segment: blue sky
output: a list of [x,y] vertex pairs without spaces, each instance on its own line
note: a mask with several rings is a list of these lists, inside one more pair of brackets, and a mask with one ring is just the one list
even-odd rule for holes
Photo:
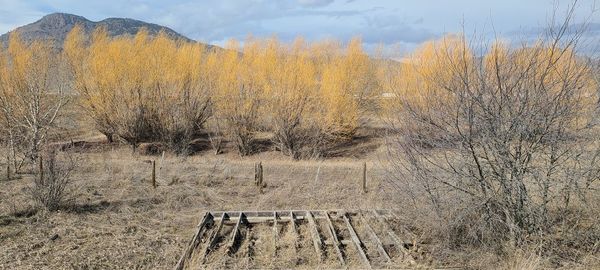
[[[425,40],[441,36],[445,33],[459,32],[464,24],[466,32],[511,39],[522,33],[530,35],[545,26],[556,7],[560,16],[571,1],[537,0],[505,0],[501,1],[471,0],[420,0],[416,1],[400,0],[248,0],[180,0],[162,1],[140,0],[0,0],[0,32],[4,33],[18,26],[35,21],[48,13],[59,12],[72,13],[96,21],[109,17],[125,17],[165,25],[193,39],[220,45],[230,38],[244,39],[249,33],[255,36],[269,36],[274,34],[287,41],[299,35],[311,40],[325,38],[336,38],[344,41],[353,36],[361,36],[368,47],[383,44],[410,50]],[[575,22],[587,19],[599,24],[600,14],[591,10],[600,6],[600,0],[579,0]],[[593,35],[600,36],[600,24],[591,28]]]

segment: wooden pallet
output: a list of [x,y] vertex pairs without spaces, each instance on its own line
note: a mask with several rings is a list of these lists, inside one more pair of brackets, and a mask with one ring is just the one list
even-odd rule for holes
[[[250,241],[248,236],[245,232],[250,230],[253,226],[272,226],[273,257],[276,258],[279,245],[280,230],[283,226],[298,239],[300,230],[306,233],[312,247],[316,260],[320,262],[327,260],[335,260],[339,267],[346,268],[349,261],[361,263],[353,267],[362,268],[393,268],[395,262],[411,259],[407,249],[413,243],[392,229],[396,218],[394,211],[387,210],[277,210],[275,211],[213,211],[205,212],[195,233],[177,264],[176,270],[201,267],[208,263],[208,256],[217,250],[224,251],[218,254],[226,254],[233,257],[244,241]],[[267,244],[253,241],[253,245]],[[296,242],[294,248],[300,248]],[[307,260],[297,260],[301,262]]]

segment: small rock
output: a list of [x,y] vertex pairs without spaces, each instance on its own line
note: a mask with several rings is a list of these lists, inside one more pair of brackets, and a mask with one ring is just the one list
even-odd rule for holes
[[58,239],[59,237],[59,235],[57,234],[55,234],[51,236],[50,239],[52,241],[54,241]]

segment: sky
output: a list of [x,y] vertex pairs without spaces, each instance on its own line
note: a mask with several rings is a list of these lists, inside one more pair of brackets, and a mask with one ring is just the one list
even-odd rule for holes
[[[0,34],[22,25],[33,22],[49,13],[60,12],[75,14],[96,21],[111,17],[126,17],[167,26],[192,39],[222,46],[229,38],[244,39],[249,35],[261,37],[274,35],[286,41],[301,36],[309,40],[332,38],[346,41],[355,36],[360,36],[369,49],[381,44],[392,47],[410,50],[427,40],[463,30],[469,34],[507,39],[534,35],[547,25],[554,11],[560,16],[564,15],[565,9],[573,1],[539,0],[374,0],[175,0],[168,1],[134,0],[0,0]],[[579,0],[575,16],[574,23],[586,21],[591,22],[588,35],[600,37],[600,11],[592,12],[600,7],[600,0]]]

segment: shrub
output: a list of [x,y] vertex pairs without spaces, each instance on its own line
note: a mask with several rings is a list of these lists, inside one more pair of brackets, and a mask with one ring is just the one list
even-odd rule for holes
[[[600,177],[598,159],[599,153],[597,131],[592,121],[597,105],[597,85],[592,81],[589,62],[576,54],[579,36],[565,33],[570,28],[568,21],[535,44],[513,47],[497,42],[491,45],[483,57],[477,57],[465,37],[449,37],[427,44],[407,61],[411,64],[401,74],[407,87],[399,89],[394,118],[398,135],[390,146],[390,160],[401,173],[395,178],[414,179],[409,187],[413,193],[426,196],[428,204],[442,218],[455,225],[453,234],[472,243],[500,243],[506,240],[519,245],[532,236],[550,230],[549,213],[567,209],[574,202],[585,204],[592,193],[594,184]],[[456,211],[463,205],[473,205],[468,211]],[[469,222],[453,222],[464,219]]]
[[48,211],[54,211],[59,209],[64,206],[65,202],[71,199],[71,175],[76,167],[75,162],[70,156],[59,158],[55,151],[51,151],[41,159],[40,169],[33,180],[33,184],[30,189],[30,194],[35,202],[46,208]]

